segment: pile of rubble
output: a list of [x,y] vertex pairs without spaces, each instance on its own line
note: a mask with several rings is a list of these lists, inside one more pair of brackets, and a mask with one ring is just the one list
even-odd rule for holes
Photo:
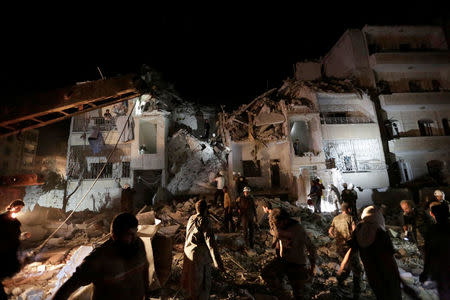
[[[336,273],[342,258],[337,254],[334,241],[328,237],[327,231],[334,215],[330,213],[314,214],[306,207],[299,207],[278,199],[256,198],[258,227],[255,233],[255,249],[248,249],[241,233],[224,233],[222,226],[223,208],[211,204],[213,196],[209,194],[204,196],[210,205],[209,209],[221,255],[225,266],[226,274],[213,269],[214,282],[211,299],[275,299],[262,280],[260,273],[265,264],[275,256],[274,250],[270,247],[272,239],[268,231],[268,219],[262,208],[263,201],[271,201],[274,207],[283,207],[296,219],[302,223],[317,249],[317,274],[308,285],[308,297],[312,299],[338,299]],[[77,214],[70,224],[65,227],[55,240],[47,245],[35,258],[33,263],[27,265],[20,273],[4,282],[7,292],[12,299],[49,299],[52,293],[71,275],[75,268],[90,251],[96,245],[107,238],[109,222],[112,213],[106,212],[101,213],[84,212]],[[194,204],[200,197],[193,197],[188,199],[178,200],[173,199],[170,203],[159,203],[153,207],[152,215],[162,221],[158,230],[159,234],[172,237],[172,262],[170,276],[163,288],[155,286],[153,297],[167,297],[167,299],[180,299],[184,293],[180,290],[180,280],[182,269],[185,231],[188,218],[195,213]],[[386,225],[396,250],[396,256],[402,278],[419,293],[423,299],[438,299],[436,290],[432,286],[422,287],[417,278],[422,271],[423,262],[415,245],[402,239],[400,235],[400,227],[393,225]],[[366,280],[363,280],[367,289],[363,289],[362,299],[375,299],[373,294]],[[36,211],[46,211],[50,220],[55,220],[59,213],[53,210],[37,207]],[[350,291],[352,283],[350,277],[345,283]]]
[[173,194],[192,194],[209,193],[216,188],[210,184],[220,170],[225,166],[226,162],[223,151],[217,147],[213,147],[210,143],[200,140],[185,130],[180,130],[168,140],[167,146],[170,151],[168,151],[169,171],[169,182],[166,188]]

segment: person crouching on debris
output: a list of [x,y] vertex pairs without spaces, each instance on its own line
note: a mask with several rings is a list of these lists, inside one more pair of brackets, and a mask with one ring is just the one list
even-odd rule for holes
[[62,300],[69,299],[70,295],[82,286],[93,284],[93,294],[91,299],[131,299],[142,300],[147,295],[149,283],[149,266],[143,241],[137,237],[137,233],[138,221],[134,215],[127,213],[121,213],[114,218],[111,225],[111,238],[97,248],[85,258],[70,279],[67,280],[56,293],[53,300]]
[[[304,288],[305,284],[314,274],[316,259],[316,250],[302,225],[298,221],[291,219],[289,215],[284,209],[274,209],[270,215],[271,221],[275,226],[275,246],[279,248],[276,258],[267,264],[263,269],[261,275],[264,280],[275,294],[281,299],[290,299],[288,292],[283,289],[283,276],[287,277],[292,288],[295,299],[304,299]],[[311,267],[309,271],[306,266],[306,251],[308,252],[308,256]]]
[[424,269],[419,278],[421,282],[427,281],[428,277],[437,282],[437,287],[440,299],[450,299],[450,233],[449,212],[446,205],[436,201],[430,204],[430,214],[436,223],[431,226],[425,239],[424,264]]
[[223,209],[224,207],[224,227],[226,232],[234,232],[235,229],[232,217],[232,204],[230,196],[228,192],[228,190],[227,186],[224,186],[223,190],[224,196]]
[[351,247],[348,251],[343,260],[337,275],[341,276],[347,266],[353,251],[359,251],[360,257],[363,263],[368,281],[377,299],[390,299],[388,300],[402,299],[400,284],[402,282],[404,290],[407,294],[416,296],[414,291],[401,280],[397,264],[394,258],[395,251],[390,238],[386,231],[384,218],[380,210],[374,206],[369,206],[364,209],[360,221],[352,235],[352,239],[350,243]]
[[10,203],[4,212],[0,214],[0,256],[1,260],[0,265],[0,300],[6,300],[7,296],[4,291],[3,287],[1,283],[5,278],[12,276],[20,270],[21,264],[17,256],[20,244],[20,240],[30,236],[29,233],[21,233],[21,222],[16,218],[16,214],[20,212],[25,205],[25,203],[21,200],[15,200]]
[[415,210],[411,202],[407,200],[402,200],[400,203],[401,209],[402,207],[403,212],[400,218],[400,223],[402,227],[403,233],[405,238],[417,244],[418,244],[418,235],[416,221],[416,215]]
[[191,216],[188,221],[186,228],[186,237],[184,249],[184,259],[181,280],[181,285],[189,295],[189,299],[209,299],[211,284],[211,263],[220,270],[224,271],[223,264],[215,240],[211,222],[208,215],[207,203],[203,199],[195,203],[196,214]]
[[250,191],[251,191],[249,187],[245,187],[243,190],[243,196],[239,197],[236,201],[238,207],[238,211],[240,218],[240,225],[244,232],[244,237],[248,246],[253,250],[254,244],[254,229],[256,221],[256,208],[253,197],[250,195]]
[[[354,219],[351,215],[350,209],[348,203],[343,203],[341,206],[341,214],[333,218],[332,223],[328,231],[330,236],[336,240],[337,252],[343,259],[350,247],[348,243],[351,239],[352,233],[356,228],[356,224]],[[361,277],[363,272],[357,251],[353,251],[349,259],[349,263],[344,271],[337,278],[340,291],[343,290],[345,280],[349,275],[351,270],[353,274],[353,299],[358,299],[361,291]]]

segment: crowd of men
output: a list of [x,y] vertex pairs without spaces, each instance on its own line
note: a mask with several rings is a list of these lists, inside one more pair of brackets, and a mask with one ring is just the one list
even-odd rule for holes
[[[368,282],[377,299],[401,299],[401,288],[412,297],[417,297],[414,291],[401,279],[394,255],[395,251],[386,227],[382,210],[375,206],[367,206],[359,216],[356,206],[356,198],[351,188],[345,185],[341,195],[341,213],[335,216],[328,231],[329,236],[335,239],[338,254],[342,259],[337,275],[337,292],[347,296],[344,282],[352,272],[353,282],[352,299],[359,299],[362,289],[362,278],[365,271]],[[138,221],[134,215],[128,211],[128,206],[123,203],[123,212],[116,216],[111,225],[111,238],[88,255],[69,280],[64,283],[52,299],[67,299],[78,288],[92,283],[94,287],[92,299],[143,299],[149,295],[149,264],[143,243],[137,236]],[[268,216],[269,231],[272,236],[271,248],[275,249],[275,257],[261,269],[261,276],[274,295],[281,299],[291,299],[290,293],[283,288],[283,280],[285,276],[291,286],[294,299],[306,299],[305,286],[315,275],[317,253],[314,245],[301,223],[294,219],[282,208],[273,207],[269,200],[262,205]],[[440,299],[450,299],[450,242],[449,207],[441,191],[435,191],[435,197],[419,210],[415,209],[410,201],[401,201],[400,205],[403,211],[401,221],[404,238],[416,243],[422,235],[424,242],[420,248],[424,261],[424,267],[419,281],[434,280],[437,284]],[[196,213],[190,217],[187,224],[181,285],[189,299],[208,299],[212,284],[212,265],[221,271],[225,270],[215,238],[206,200],[202,199],[195,203]],[[233,202],[221,172],[215,180],[222,191],[215,196],[214,205],[219,198],[224,209],[224,230],[231,233],[237,228],[242,230],[248,248],[253,248],[256,222],[256,208],[255,201],[244,177],[235,173],[235,184],[242,191]],[[25,206],[21,200],[15,200],[0,216],[1,241],[0,255],[7,263],[1,267],[0,280],[13,275],[21,269],[17,254],[20,242],[26,234],[21,234],[20,223],[14,216]],[[320,181],[315,180],[311,194],[319,202],[323,187]],[[237,209],[238,215],[236,227],[233,221],[233,213]],[[432,221],[427,229],[422,220],[427,218]],[[0,289],[0,300],[6,299],[6,294]],[[316,214],[320,212],[320,205],[314,205]]]

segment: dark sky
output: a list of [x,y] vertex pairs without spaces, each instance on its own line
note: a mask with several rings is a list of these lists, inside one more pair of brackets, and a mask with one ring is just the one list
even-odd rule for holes
[[[142,63],[146,63],[163,73],[165,79],[173,83],[183,98],[204,103],[236,103],[247,102],[267,89],[278,86],[282,80],[292,75],[293,65],[296,61],[317,58],[324,55],[347,28],[361,28],[366,24],[380,25],[399,24],[434,24],[446,10],[441,6],[428,1],[417,4],[411,1],[392,6],[395,1],[362,1],[356,2],[336,1],[330,6],[324,1],[303,1],[294,6],[279,4],[272,6],[255,5],[249,9],[241,6],[225,7],[210,7],[204,4],[180,7],[176,4],[166,8],[108,6],[100,9],[79,5],[73,9],[49,7],[47,13],[36,12],[33,7],[29,7],[27,12],[20,12],[13,22],[2,20],[3,46],[1,78],[7,93],[24,94],[37,90],[46,90],[82,81],[100,79],[96,66],[100,67],[105,76],[109,77],[130,72],[137,72]],[[7,101],[3,92],[2,101]],[[40,10],[47,10],[39,5]]]

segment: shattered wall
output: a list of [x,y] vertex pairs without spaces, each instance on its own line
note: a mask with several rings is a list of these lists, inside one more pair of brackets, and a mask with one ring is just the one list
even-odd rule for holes
[[[272,189],[272,180],[271,161],[278,160],[279,164],[280,186],[287,191],[289,190],[290,182],[290,162],[289,158],[290,146],[289,142],[285,140],[285,141],[270,143],[263,147],[255,149],[254,144],[249,142],[233,142],[231,147],[232,159],[232,170],[236,172],[241,172],[247,179],[251,187],[262,189]],[[260,161],[261,176],[257,177],[248,177],[244,172],[242,161],[248,161],[256,159]]]
[[359,29],[348,29],[341,37],[331,50],[327,53],[322,62],[324,65],[325,75],[330,77],[345,78],[356,77],[361,86],[370,87],[375,87],[375,79],[369,64],[368,56],[369,56],[364,35]]
[[215,187],[211,183],[220,170],[224,168],[225,164],[225,157],[223,157],[221,152],[216,152],[214,148],[208,143],[200,140],[190,134],[185,130],[180,130],[169,138],[167,145],[168,149],[169,173],[169,180],[167,188],[172,194],[189,194],[210,193],[215,191]]

